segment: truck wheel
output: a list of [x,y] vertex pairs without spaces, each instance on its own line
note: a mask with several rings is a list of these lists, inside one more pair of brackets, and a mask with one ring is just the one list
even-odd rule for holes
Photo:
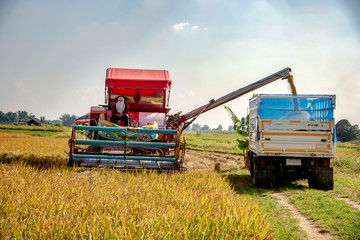
[[334,186],[333,177],[333,168],[315,168],[310,174],[308,178],[308,183],[310,188],[318,189],[327,191],[328,190],[333,190]]
[[254,176],[254,158],[255,157],[251,156],[249,158],[249,165],[250,177],[253,178]]
[[254,165],[254,170],[253,183],[255,187],[260,187],[271,188],[275,186],[276,182],[276,175],[275,168],[271,166],[263,167],[258,167]]

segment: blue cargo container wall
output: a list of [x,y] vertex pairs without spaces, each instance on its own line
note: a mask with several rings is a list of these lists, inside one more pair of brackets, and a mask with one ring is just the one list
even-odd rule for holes
[[291,120],[296,120],[319,121],[330,121],[334,118],[335,100],[335,95],[293,95],[289,94],[283,95],[269,95],[261,94],[250,100],[250,108],[251,110],[250,117],[258,116],[261,120]]

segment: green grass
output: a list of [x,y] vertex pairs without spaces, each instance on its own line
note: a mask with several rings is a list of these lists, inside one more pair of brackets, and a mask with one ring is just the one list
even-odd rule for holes
[[191,149],[195,150],[204,151],[216,152],[225,153],[239,154],[241,152],[237,149],[236,134],[225,134],[203,133],[195,133],[189,132],[184,134],[186,138],[186,145],[187,149]]
[[360,171],[360,160],[359,156],[354,155],[350,154],[343,154],[339,156],[337,156],[334,160],[333,158],[332,165],[333,167],[337,167],[340,169],[349,169],[356,172]]
[[42,137],[53,137],[57,138],[68,137],[71,135],[71,128],[67,127],[37,126],[18,125],[0,124],[0,132],[13,133],[25,134],[28,135]]
[[250,176],[247,170],[233,170],[226,171],[222,171],[222,175],[228,178],[234,190],[235,191],[242,196],[246,197],[250,202],[257,203],[262,211],[266,213],[265,219],[270,222],[270,230],[274,235],[275,239],[291,239],[296,240],[305,239],[305,234],[297,224],[297,221],[293,218],[288,210],[283,208],[278,204],[276,199],[272,195],[273,189],[254,188],[251,181]]
[[338,195],[343,197],[347,197],[356,202],[360,203],[360,181],[359,177],[360,173],[360,150],[359,145],[351,144],[337,144],[336,149],[336,156],[331,163],[334,168],[334,186],[335,184],[334,192]]
[[336,152],[360,152],[360,146],[359,144],[345,143],[339,143],[337,144],[336,145]]
[[293,204],[303,213],[325,229],[338,239],[360,239],[360,211],[353,208],[343,201],[341,200],[335,199],[334,195],[330,192],[325,192],[312,189],[307,189],[304,191],[296,191],[291,194],[288,200]]
[[346,197],[360,204],[360,185],[359,172],[354,172],[350,170],[346,170],[336,169],[335,167],[334,178],[334,184],[335,186],[333,191],[339,196],[344,197]]

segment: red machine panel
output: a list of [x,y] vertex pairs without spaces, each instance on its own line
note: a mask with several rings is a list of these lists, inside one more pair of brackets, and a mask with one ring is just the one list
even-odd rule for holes
[[106,87],[123,88],[133,88],[156,89],[163,89],[165,88],[170,89],[171,85],[171,80],[169,74],[167,70],[154,70],[132,69],[112,68],[108,68],[106,74]]
[[107,69],[105,86],[107,89],[108,96],[107,97],[109,106],[112,106],[115,98],[120,95],[126,97],[131,111],[152,112],[159,112],[166,113],[170,110],[168,107],[168,101],[171,85],[171,81],[167,70],[153,70],[133,69],[111,68]]

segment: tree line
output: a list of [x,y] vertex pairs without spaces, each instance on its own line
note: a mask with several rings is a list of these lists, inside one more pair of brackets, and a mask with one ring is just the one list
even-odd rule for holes
[[1,111],[0,112],[0,122],[7,123],[12,123],[22,121],[28,121],[35,118],[35,115],[34,115],[30,113],[30,114],[26,111],[9,112],[5,113]]
[[[341,119],[343,120],[338,121],[335,126],[337,141],[342,142],[347,142],[356,140],[360,140],[360,130],[358,125],[356,124],[352,125],[347,119]],[[189,127],[185,130],[187,131],[200,132],[225,132],[223,133],[230,132],[234,132],[238,129],[238,125],[237,124],[229,126],[228,127],[227,129],[224,129],[220,123],[217,128],[213,128],[211,129],[207,124],[203,125],[196,123],[189,125]]]
[[77,116],[69,114],[62,114],[59,118],[59,120],[46,120],[44,116],[41,116],[38,118],[33,114],[23,110],[19,110],[21,111],[13,112],[9,112],[5,113],[2,111],[0,111],[0,123],[8,123],[12,124],[22,122],[26,122],[31,120],[35,120],[40,123],[48,125],[57,125],[70,126],[74,123],[77,118]]
[[[76,121],[77,117],[76,115],[66,113],[61,115],[58,120],[46,120],[44,116],[38,118],[33,114],[23,110],[15,112],[9,112],[5,113],[0,110],[0,123],[15,123],[28,121],[34,119],[44,124],[51,125],[57,125],[70,126]],[[347,119],[342,119],[336,123],[335,128],[338,141],[345,142],[356,140],[360,140],[360,130],[357,124],[352,125]],[[208,124],[202,125],[198,123],[193,123],[186,128],[186,131],[201,132],[219,132],[226,133],[235,132],[236,126],[231,125],[225,128],[220,124],[215,128],[210,128]]]
[[337,140],[342,142],[346,142],[356,140],[360,140],[360,130],[358,125],[357,124],[353,125],[351,125],[349,121],[347,119],[343,119],[339,121],[336,124],[335,129],[336,127],[336,132]]
[[215,128],[210,128],[207,124],[203,125],[197,123],[193,123],[185,129],[185,131],[200,132],[234,132],[234,127],[231,125],[227,127],[229,128],[222,128],[224,127],[220,124]]

